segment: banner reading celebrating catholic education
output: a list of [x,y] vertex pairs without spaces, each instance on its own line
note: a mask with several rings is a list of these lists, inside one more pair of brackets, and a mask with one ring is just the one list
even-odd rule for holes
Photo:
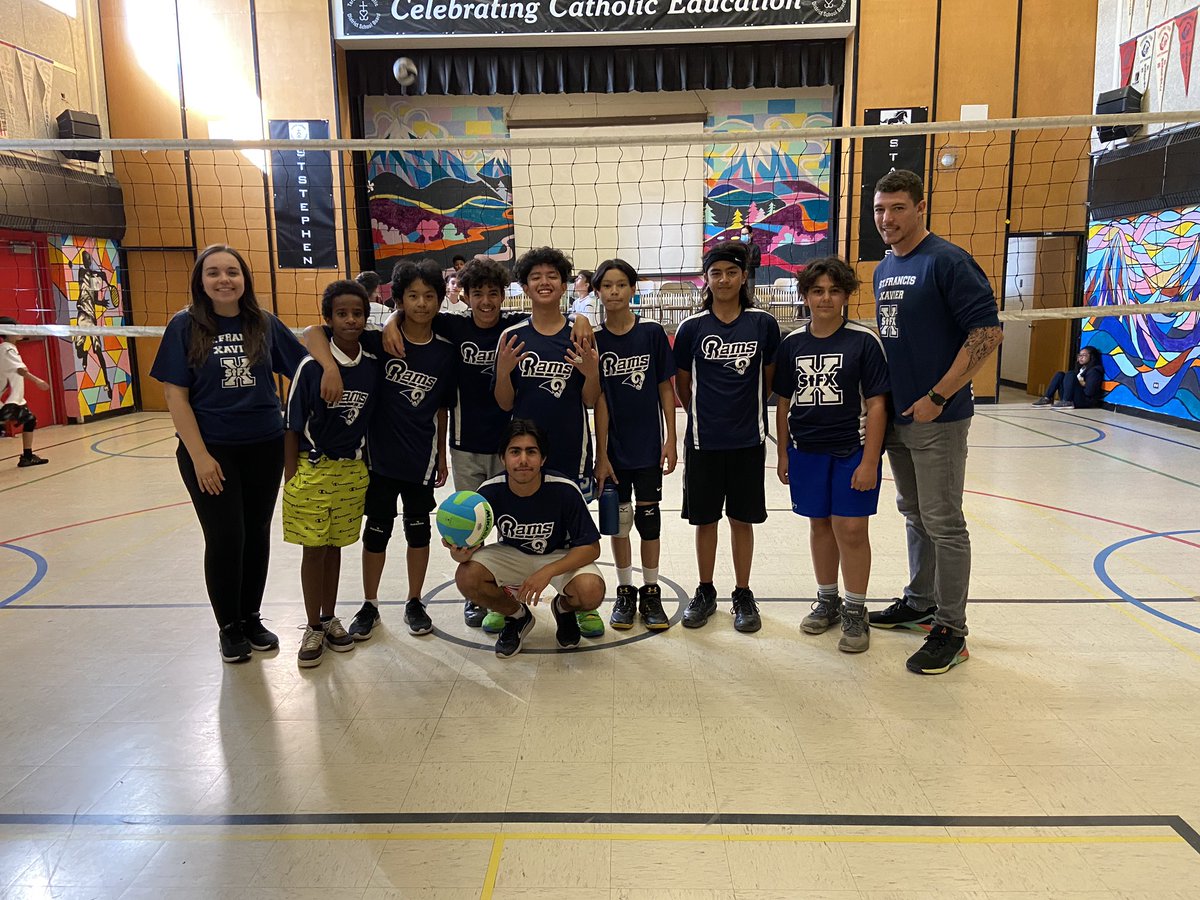
[[[859,249],[858,260],[863,261],[878,261],[884,259],[887,250],[876,227],[873,214],[874,186],[879,179],[894,169],[906,169],[925,177],[927,134],[893,136],[863,139]],[[864,110],[864,125],[910,125],[928,122],[928,107]]]
[[[337,262],[331,155],[328,151],[301,150],[271,151],[271,182],[273,190],[277,264],[282,269],[336,268]],[[271,140],[325,140],[329,138],[328,120],[269,120],[269,136]]]
[[852,24],[852,0],[341,0],[343,34],[347,37],[426,35],[552,34],[736,28],[755,26],[841,25]]

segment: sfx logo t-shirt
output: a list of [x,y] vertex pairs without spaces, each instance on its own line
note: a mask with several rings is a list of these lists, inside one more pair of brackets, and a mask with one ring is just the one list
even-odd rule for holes
[[573,480],[543,469],[543,483],[537,492],[527,497],[518,496],[508,488],[508,474],[502,474],[483,483],[478,490],[492,507],[500,543],[533,555],[542,555],[560,550],[593,544],[601,539],[583,496]]

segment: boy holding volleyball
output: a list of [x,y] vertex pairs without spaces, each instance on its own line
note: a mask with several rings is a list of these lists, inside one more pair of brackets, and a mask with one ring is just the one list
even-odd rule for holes
[[334,613],[338,589],[342,547],[354,544],[359,537],[369,476],[363,455],[368,422],[378,390],[379,372],[375,357],[360,346],[360,338],[369,317],[368,293],[359,283],[346,280],[333,282],[325,289],[321,303],[322,315],[333,336],[330,351],[339,369],[344,388],[338,401],[328,405],[320,396],[321,369],[311,355],[304,358],[295,372],[288,399],[284,445],[284,488],[283,521],[285,541],[303,546],[301,577],[307,624],[298,655],[299,667],[319,666],[326,646],[338,653],[353,650],[354,642]]
[[529,606],[538,604],[547,588],[555,590],[550,606],[556,622],[556,641],[563,649],[577,646],[582,635],[576,613],[598,609],[605,596],[604,580],[594,563],[600,554],[600,537],[578,485],[571,479],[543,472],[548,448],[544,432],[531,420],[515,419],[507,426],[500,452],[506,473],[484,483],[478,491],[491,506],[500,541],[479,548],[450,546],[451,557],[459,564],[455,580],[463,596],[479,605],[505,615],[505,624],[495,644],[496,656],[507,659],[519,653],[524,639],[536,621]]

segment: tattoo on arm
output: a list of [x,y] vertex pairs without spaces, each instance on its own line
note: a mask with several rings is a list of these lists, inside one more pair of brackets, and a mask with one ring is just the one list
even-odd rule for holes
[[972,370],[986,358],[998,345],[1002,336],[1002,332],[999,326],[988,326],[969,330],[964,346],[968,353],[968,367]]

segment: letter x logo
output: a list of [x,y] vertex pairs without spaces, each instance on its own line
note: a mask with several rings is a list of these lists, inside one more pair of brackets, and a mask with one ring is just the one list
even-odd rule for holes
[[224,357],[220,360],[223,370],[222,388],[237,388],[254,387],[255,379],[250,370],[249,361],[246,356],[236,356],[232,357]]
[[884,338],[899,338],[898,317],[898,304],[885,304],[879,306],[879,320],[880,336]]
[[836,382],[836,377],[842,365],[842,354],[824,354],[820,356],[797,356],[795,362],[797,387],[794,396],[794,405],[809,406],[837,405],[841,403],[843,394]]

